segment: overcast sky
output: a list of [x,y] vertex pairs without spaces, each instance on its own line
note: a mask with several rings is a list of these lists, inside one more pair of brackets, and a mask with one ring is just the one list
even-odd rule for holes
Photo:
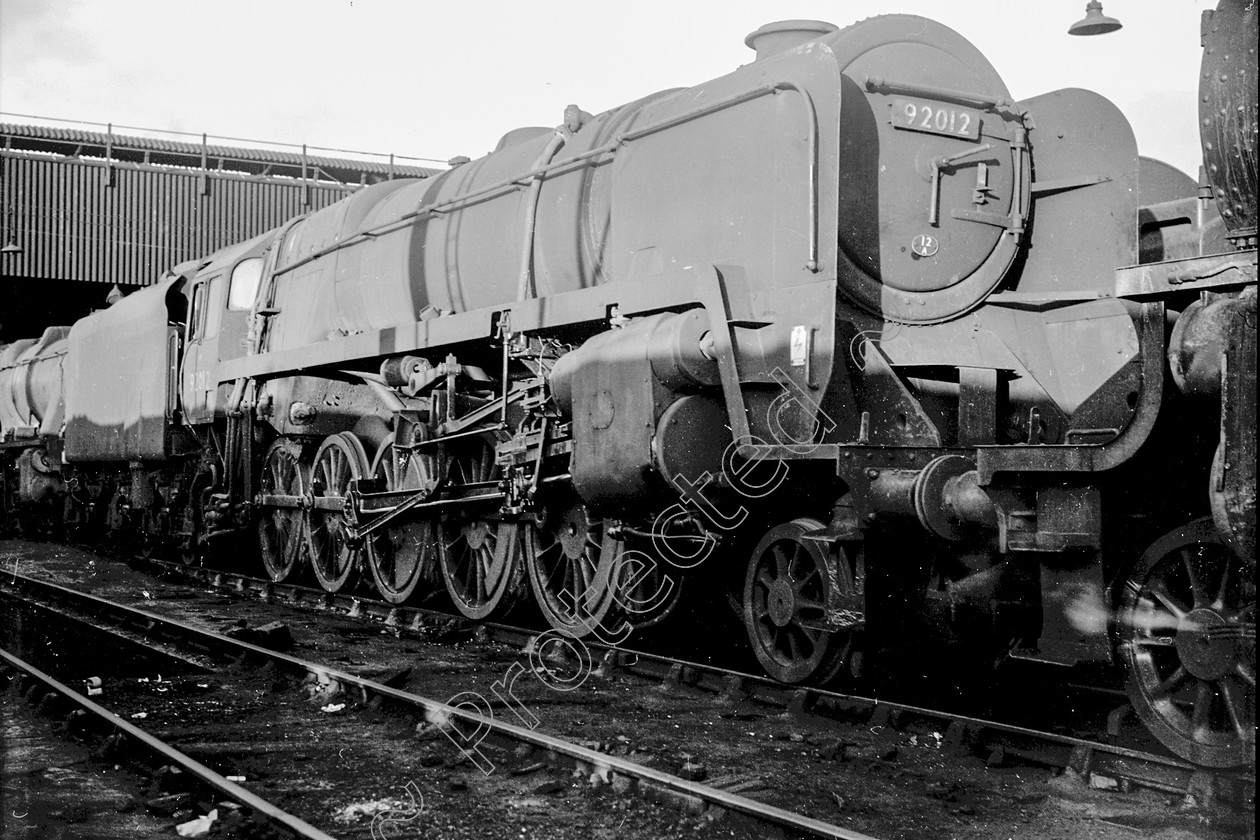
[[823,19],[842,26],[871,15],[894,12],[925,14],[959,31],[987,55],[1017,99],[1068,86],[1093,89],[1112,99],[1130,117],[1142,154],[1161,158],[1194,176],[1199,163],[1196,107],[1200,14],[1216,0],[1105,0],[1105,13],[1124,22],[1122,31],[1086,39],[1065,34],[1068,25],[1083,15],[1085,0],[845,0],[637,0],[633,2],[461,0],[0,0],[0,111],[431,158],[484,155],[511,127],[558,124],[569,102],[595,114],[660,89],[694,85],[752,60],[742,38],[765,22],[788,18]]

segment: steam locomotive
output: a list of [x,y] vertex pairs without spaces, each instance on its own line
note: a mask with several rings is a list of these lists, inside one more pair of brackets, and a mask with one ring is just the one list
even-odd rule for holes
[[1015,102],[985,56],[948,27],[896,14],[840,28],[808,20],[767,24],[747,38],[757,60],[700,86],[661,92],[595,116],[571,106],[558,127],[510,131],[492,153],[430,179],[385,181],[249,241],[172,269],[158,282],[72,325],[0,349],[1,495],[9,522],[52,522],[200,562],[248,539],[274,582],[309,573],[329,593],[367,584],[392,604],[442,591],[464,616],[486,620],[531,599],[551,625],[576,636],[659,623],[701,586],[729,578],[755,657],[776,680],[818,683],[860,668],[864,651],[892,657],[928,616],[998,655],[1064,664],[1113,662],[1125,669],[1135,710],[1172,752],[1206,766],[1254,763],[1256,156],[1255,50],[1234,42],[1255,32],[1255,6],[1227,0],[1205,19],[1201,119],[1209,194],[1185,176],[1151,201],[1160,165],[1140,158],[1126,118],[1102,96],[1070,88]]

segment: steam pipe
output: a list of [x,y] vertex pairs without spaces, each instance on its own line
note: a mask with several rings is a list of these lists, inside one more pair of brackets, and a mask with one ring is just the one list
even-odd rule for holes
[[533,259],[536,219],[544,171],[571,135],[566,126],[556,128],[555,134],[531,167],[533,174],[526,202],[526,212],[521,253],[521,263],[517,294],[517,300],[521,301],[535,297],[537,293],[534,282]]
[[916,519],[924,529],[937,536],[953,541],[964,539],[968,527],[996,528],[997,524],[996,505],[980,486],[978,473],[970,460],[961,456],[945,455],[935,459],[921,470],[893,469],[873,472],[868,490],[868,501],[874,513]]

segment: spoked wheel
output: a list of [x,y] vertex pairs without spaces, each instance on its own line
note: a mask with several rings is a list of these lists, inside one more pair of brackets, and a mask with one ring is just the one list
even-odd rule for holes
[[[624,619],[635,632],[659,626],[673,615],[682,601],[684,591],[689,588],[688,570],[674,565],[658,551],[651,539],[633,535],[625,538],[625,553],[617,569],[615,608],[618,616]],[[695,540],[690,540],[687,548],[694,548]]]
[[343,432],[326,438],[317,451],[310,473],[310,484],[314,506],[306,512],[311,565],[320,586],[329,593],[336,593],[347,587],[356,576],[360,550],[350,543],[346,535],[347,517],[341,504],[348,495],[350,481],[364,477],[368,469],[367,459],[361,444],[353,434]]
[[1221,543],[1211,518],[1203,518],[1170,533],[1154,543],[1133,567],[1121,595],[1120,628],[1121,650],[1129,672],[1129,695],[1137,714],[1165,746],[1189,762],[1212,767],[1233,767],[1255,762],[1255,573]]
[[543,616],[552,627],[576,638],[585,637],[605,620],[613,606],[616,563],[624,548],[624,543],[609,536],[607,523],[591,515],[576,494],[570,491],[544,505],[543,518],[526,558],[531,588]]
[[853,634],[846,632],[834,632],[827,629],[826,614],[828,603],[838,595],[852,593],[852,576],[845,557],[829,557],[823,543],[803,537],[807,533],[822,529],[822,523],[809,519],[798,519],[770,529],[754,550],[745,579],[743,603],[744,621],[757,659],[771,677],[785,683],[826,682],[836,675],[847,659],[853,645]]
[[[433,518],[426,514],[412,514],[392,521],[371,534],[366,543],[366,563],[378,594],[388,603],[401,604],[409,598],[422,580],[433,580],[437,566],[436,530]],[[372,470],[373,477],[384,482],[386,489],[416,491],[433,488],[437,482],[436,459],[431,455],[395,448],[393,440],[387,440],[377,453]]]
[[[265,508],[260,510],[257,522],[258,546],[265,569],[272,582],[280,582],[289,578],[302,567],[308,554],[308,540],[306,519],[299,508]],[[301,461],[301,446],[297,441],[281,438],[273,442],[265,455],[259,485],[261,495],[304,496],[309,489],[309,475],[307,467]]]
[[[444,583],[456,609],[469,619],[482,620],[494,614],[507,612],[516,602],[522,590],[522,566],[528,529],[520,524],[490,518],[496,509],[495,503],[473,503],[454,506],[440,517],[438,529],[438,557]],[[498,483],[498,469],[495,463],[493,450],[481,444],[464,444],[451,454],[447,467],[446,485],[453,494],[473,495],[496,491]]]

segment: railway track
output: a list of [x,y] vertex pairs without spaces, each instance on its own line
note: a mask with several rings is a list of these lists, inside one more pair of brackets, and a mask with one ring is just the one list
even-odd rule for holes
[[[1255,791],[1255,774],[1204,769],[1169,756],[1109,743],[918,706],[816,688],[784,685],[763,676],[644,651],[587,641],[587,646],[599,654],[604,673],[622,673],[668,686],[682,686],[726,699],[742,699],[795,713],[903,729],[915,727],[943,732],[944,747],[953,754],[980,754],[991,760],[1016,760],[1075,772],[1086,784],[1115,782],[1199,799],[1218,791],[1238,798],[1240,791]],[[442,611],[412,606],[397,606],[359,595],[335,594],[294,584],[280,584],[236,572],[154,561],[163,572],[245,598],[256,598],[378,623],[403,633],[430,634],[434,627],[467,622],[464,618]],[[475,624],[480,638],[525,648],[535,642],[540,630],[500,623],[487,622]]]
[[[790,832],[792,836],[832,838],[836,840],[874,840],[870,836],[724,790],[684,778],[532,729],[479,714],[463,705],[452,705],[393,687],[336,668],[207,631],[184,622],[24,575],[5,573],[2,587],[47,607],[71,609],[80,614],[143,634],[147,639],[229,660],[248,658],[300,676],[315,695],[329,700],[348,695],[357,706],[378,707],[384,703],[414,715],[420,721],[460,721],[470,728],[455,725],[453,738],[477,766],[482,746],[488,739],[528,746],[547,755],[569,759],[576,773],[602,775],[610,785],[619,777],[642,789],[649,796],[662,796],[682,804],[697,803],[714,806]],[[117,726],[128,735],[163,753],[213,787],[259,811],[270,808],[279,820],[287,815],[186,756],[11,655],[4,656],[11,665],[65,694],[68,700],[93,708],[107,726]],[[314,833],[296,836],[319,838],[330,836],[307,826]],[[464,734],[469,731],[480,734],[475,739]]]
[[0,679],[14,683],[10,693],[37,699],[43,709],[59,709],[75,733],[89,735],[102,743],[111,757],[117,758],[125,752],[145,758],[153,768],[164,771],[169,779],[175,774],[184,776],[172,807],[185,795],[191,804],[194,798],[223,805],[220,801],[226,799],[228,808],[240,811],[235,824],[246,827],[241,836],[249,836],[258,824],[263,824],[284,836],[306,840],[335,840],[332,836],[272,803],[113,712],[9,651],[0,648]]
[[[750,786],[749,773],[734,778],[718,772],[704,785],[656,767],[641,767],[636,755],[609,755],[609,740],[556,736],[513,724],[511,706],[483,685],[477,687],[493,701],[493,714],[483,716],[415,691],[403,690],[322,661],[296,658],[237,641],[221,649],[218,635],[190,623],[207,602],[215,614],[257,614],[257,621],[287,615],[309,617],[312,626],[345,625],[373,647],[400,640],[445,637],[426,658],[447,668],[443,650],[464,656],[486,648],[518,660],[539,641],[539,630],[500,624],[475,625],[440,611],[391,605],[355,596],[336,596],[294,585],[277,585],[245,575],[163,564],[164,576],[212,588],[199,594],[180,586],[142,595],[139,609],[5,570],[0,583],[15,594],[84,615],[105,611],[112,627],[125,626],[152,645],[166,637],[171,648],[225,659],[249,656],[253,667],[272,667],[296,674],[325,697],[347,699],[353,709],[388,703],[419,720],[453,717],[479,733],[486,726],[484,749],[499,765],[524,743],[534,753],[565,761],[565,774],[601,775],[622,790],[632,786],[647,796],[669,800],[692,810],[740,815],[749,837],[784,835],[846,837],[884,835],[858,812],[858,825],[849,829],[818,817],[817,808],[781,808],[775,815],[761,799],[780,801],[783,787]],[[886,755],[890,744],[902,743],[902,758],[909,764],[907,743],[936,741],[935,750],[947,775],[964,775],[958,762],[972,755],[971,767],[1005,764],[1011,774],[1042,767],[1067,770],[1059,779],[1086,795],[1101,787],[1161,793],[1180,803],[1197,801],[1194,819],[1211,821],[1217,805],[1247,814],[1254,806],[1254,779],[1246,774],[1208,774],[1174,759],[1124,747],[909,705],[885,702],[828,691],[783,686],[759,676],[645,652],[589,644],[599,679],[636,697],[689,699],[725,719],[758,718],[744,727],[775,731],[765,749],[795,755],[792,773],[809,778],[850,753],[846,766],[876,775],[869,785],[893,787],[902,777],[922,775]],[[587,699],[564,713],[582,715],[596,736],[598,714],[581,711]],[[523,696],[539,715],[554,698]],[[190,621],[173,620],[154,610],[186,612]],[[467,673],[487,666],[458,665],[450,673]],[[736,739],[749,732],[713,736],[713,742]],[[827,742],[809,732],[840,733]],[[874,734],[867,739],[843,735],[853,731]],[[899,836],[932,836],[896,830]],[[929,791],[941,783],[922,781]],[[854,797],[833,795],[840,804]],[[357,653],[345,653],[352,666]],[[969,813],[965,805],[950,812]]]

